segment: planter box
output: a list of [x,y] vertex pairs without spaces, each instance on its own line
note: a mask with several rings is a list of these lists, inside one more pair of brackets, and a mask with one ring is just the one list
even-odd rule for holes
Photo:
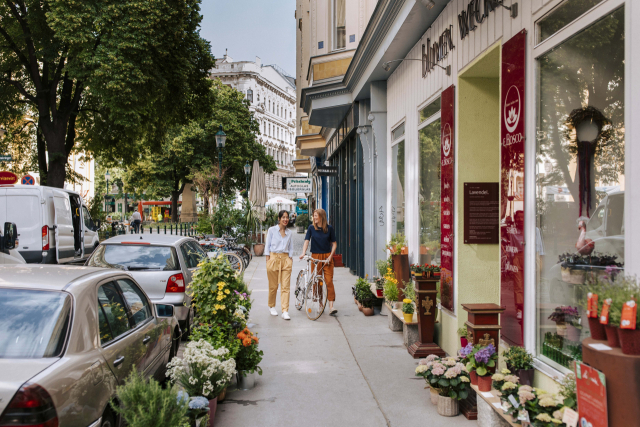
[[580,285],[585,283],[586,275],[586,271],[581,269],[577,269],[566,267],[561,267],[561,276],[563,281],[567,283],[576,285]]

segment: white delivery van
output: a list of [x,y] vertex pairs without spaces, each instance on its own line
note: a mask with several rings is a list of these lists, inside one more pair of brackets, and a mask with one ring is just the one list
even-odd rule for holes
[[44,186],[22,185],[0,185],[0,225],[6,222],[15,223],[19,232],[19,244],[17,250],[27,263],[64,263],[86,259],[99,244],[98,231],[99,224],[93,224],[87,207],[78,193],[72,191]]
[[19,243],[17,228],[17,226],[13,223],[8,222],[4,224],[4,233],[0,232],[0,265],[19,264],[25,264],[25,261],[16,248]]

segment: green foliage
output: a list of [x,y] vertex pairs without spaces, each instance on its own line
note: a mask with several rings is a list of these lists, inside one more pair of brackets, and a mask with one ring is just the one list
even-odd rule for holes
[[533,357],[527,350],[522,347],[517,346],[513,345],[507,350],[502,353],[506,363],[511,370],[517,370],[521,369],[525,370],[529,369],[533,369]]
[[164,389],[155,379],[145,380],[140,373],[134,370],[127,378],[123,385],[117,387],[116,392],[119,404],[111,404],[115,411],[122,416],[129,427],[176,427],[181,426],[185,419],[188,408],[188,401],[178,402],[178,388],[174,386]]
[[212,227],[212,223],[210,215],[203,213],[198,213],[198,221],[196,227],[196,232],[204,234],[212,234],[213,232]]
[[407,241],[405,235],[401,233],[393,234],[390,240],[385,248],[389,250],[391,255],[400,255],[403,247],[407,246]]
[[403,292],[405,296],[405,298],[409,299],[413,302],[417,302],[417,297],[415,288],[415,284],[411,279],[410,281],[405,283],[405,286]]
[[296,219],[296,225],[299,226],[306,228],[308,228],[309,222],[309,218],[308,214],[304,213],[299,215],[298,215]]
[[462,327],[457,330],[458,337],[467,337],[468,331],[466,327]]
[[563,404],[568,407],[572,409],[577,410],[577,391],[576,378],[574,373],[568,373],[563,379],[559,380],[560,388],[559,394],[564,400]]
[[[611,298],[611,305],[609,311],[609,325],[618,327],[620,326],[622,310],[624,303],[638,297],[640,290],[636,276],[624,276],[620,275],[608,286],[603,286],[598,295],[598,304],[600,308],[603,301],[607,298]],[[636,318],[636,328],[640,328],[640,314]],[[591,290],[596,291],[597,289],[591,287]]]
[[[415,310],[413,304],[409,298],[407,298],[403,300],[402,311],[403,313],[408,314],[413,314]],[[409,301],[411,302],[406,302]]]
[[215,348],[223,347],[229,350],[230,357],[235,359],[237,354],[241,346],[240,340],[236,339],[236,335],[241,328],[237,328],[231,323],[225,323],[214,325],[200,323],[193,326],[192,329],[191,341],[197,341],[202,339],[210,343]]
[[258,350],[259,339],[247,327],[244,330],[237,334],[236,339],[241,343],[236,358],[237,370],[244,375],[247,373],[251,373],[258,372],[259,375],[262,375],[262,369],[258,366],[263,357],[263,351]]
[[243,214],[241,210],[234,208],[234,201],[233,197],[227,197],[223,196],[223,198],[218,200],[218,204],[214,211],[211,221],[217,236],[221,236],[223,234],[237,234],[232,230],[239,226],[244,228]]
[[387,259],[379,259],[375,261],[376,269],[377,269],[380,277],[382,277],[386,274],[389,264]]
[[391,268],[388,268],[387,272],[384,277],[385,281],[383,289],[383,295],[386,301],[391,302],[396,302],[399,297],[399,291],[397,285],[397,281]]
[[355,287],[355,296],[357,300],[364,306],[368,308],[372,307],[374,300],[375,296],[371,290],[370,283],[364,278],[358,277]]
[[[278,222],[278,212],[271,206],[270,206],[266,209],[265,214],[265,223],[267,227],[275,226]],[[296,220],[296,222],[298,222],[300,217],[300,215]]]

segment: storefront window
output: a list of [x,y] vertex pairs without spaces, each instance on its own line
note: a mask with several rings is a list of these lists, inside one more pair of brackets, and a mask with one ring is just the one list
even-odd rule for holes
[[624,153],[624,9],[619,9],[564,42],[538,59],[539,73],[539,104],[537,136],[536,203],[537,349],[540,359],[559,369],[569,368],[574,360],[582,360],[581,340],[590,335],[587,318],[582,302],[585,297],[585,285],[593,280],[609,278],[624,270]]
[[405,180],[405,141],[401,141],[392,147],[392,161],[393,165],[392,182],[392,233],[405,233],[404,196]]
[[420,230],[420,263],[440,264],[440,180],[441,122],[438,118],[419,130],[419,153],[420,157],[419,184]]
[[541,42],[548,38],[567,25],[596,5],[604,0],[567,0],[553,10],[546,16],[539,21],[537,25],[537,41]]

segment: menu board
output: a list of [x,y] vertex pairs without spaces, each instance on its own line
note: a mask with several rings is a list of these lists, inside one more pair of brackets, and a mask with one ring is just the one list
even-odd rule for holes
[[454,301],[453,258],[454,250],[453,246],[454,232],[453,228],[454,224],[453,218],[454,206],[454,150],[455,146],[454,129],[455,110],[454,105],[455,94],[453,85],[443,91],[441,97],[441,283],[440,290],[442,307],[454,311]]
[[500,182],[501,202],[500,222],[501,226],[501,304],[507,308],[501,316],[501,336],[508,344],[523,346],[524,305],[524,225],[525,221],[524,208],[524,176],[525,112],[525,85],[527,30],[523,30],[502,45],[501,100],[501,178]]
[[499,187],[499,182],[492,183],[483,182],[481,183],[464,183],[464,244],[499,244],[500,220]]

